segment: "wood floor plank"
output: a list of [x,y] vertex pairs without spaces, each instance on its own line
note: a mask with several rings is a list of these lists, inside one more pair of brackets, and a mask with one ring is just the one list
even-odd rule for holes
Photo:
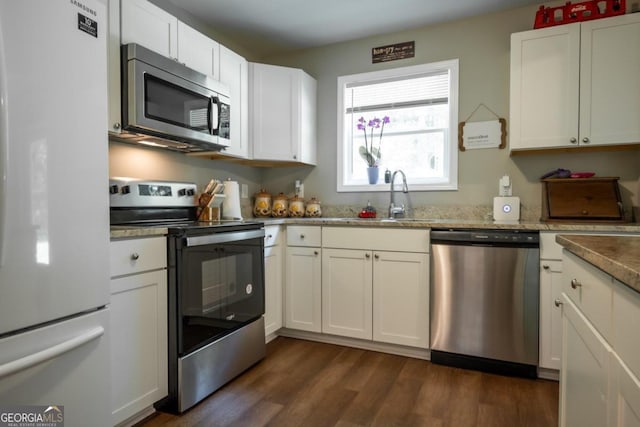
[[288,338],[279,337],[268,344],[266,358],[262,361],[181,416],[159,413],[141,423],[137,427],[190,427],[285,426],[326,427],[396,426],[463,427],[467,426],[526,427],[554,426],[558,424],[558,382],[505,377],[433,364],[427,361],[357,349]]
[[381,354],[379,359],[379,363],[375,366],[375,373],[371,372],[366,383],[353,401],[345,411],[341,419],[354,423],[364,425],[369,425],[373,422],[374,418],[387,396],[389,391],[398,377],[401,370],[407,359],[403,357],[393,355]]

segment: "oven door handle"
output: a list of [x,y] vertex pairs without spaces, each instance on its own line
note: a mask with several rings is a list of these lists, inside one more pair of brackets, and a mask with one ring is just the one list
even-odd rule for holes
[[205,235],[186,237],[186,246],[189,247],[200,246],[204,245],[226,243],[252,239],[257,238],[264,238],[265,234],[264,229],[256,229],[258,230],[236,231],[232,232],[214,233]]

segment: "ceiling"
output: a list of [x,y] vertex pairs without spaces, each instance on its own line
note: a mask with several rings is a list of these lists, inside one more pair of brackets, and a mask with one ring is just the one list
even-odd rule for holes
[[242,40],[242,44],[254,51],[266,54],[319,46],[381,34],[410,29],[487,13],[510,9],[533,4],[541,4],[540,0],[373,0],[175,0],[168,0],[172,3],[224,35]]

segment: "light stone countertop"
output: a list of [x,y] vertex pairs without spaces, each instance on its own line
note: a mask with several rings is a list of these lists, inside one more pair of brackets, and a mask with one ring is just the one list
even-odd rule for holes
[[165,227],[155,227],[133,226],[111,226],[110,231],[110,238],[113,239],[127,238],[144,237],[149,237],[166,235],[168,233],[168,229]]
[[569,251],[607,273],[636,291],[640,292],[640,236],[606,236],[584,235],[558,235],[555,240]]
[[[640,233],[640,223],[545,223],[537,221],[521,221],[513,223],[471,219],[456,219],[400,218],[393,220],[382,218],[367,219],[357,218],[334,218],[320,217],[318,218],[247,218],[246,221],[253,221],[262,222],[266,225],[301,225],[334,226],[392,227],[411,228],[446,228],[459,229],[463,228],[496,229],[551,231],[559,232],[566,231]],[[167,234],[167,228],[158,227],[112,226],[111,231],[111,239],[155,236]]]

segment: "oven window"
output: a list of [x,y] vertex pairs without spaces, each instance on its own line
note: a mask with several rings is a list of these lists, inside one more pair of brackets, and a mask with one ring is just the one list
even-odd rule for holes
[[185,259],[185,268],[181,275],[183,281],[178,287],[180,306],[180,327],[182,331],[179,345],[181,354],[186,354],[259,317],[264,313],[264,296],[262,238],[235,242],[186,248],[184,253]]
[[163,122],[205,133],[210,133],[209,128],[209,122],[211,103],[211,98],[191,91],[158,78],[149,74],[145,74],[145,116]]

